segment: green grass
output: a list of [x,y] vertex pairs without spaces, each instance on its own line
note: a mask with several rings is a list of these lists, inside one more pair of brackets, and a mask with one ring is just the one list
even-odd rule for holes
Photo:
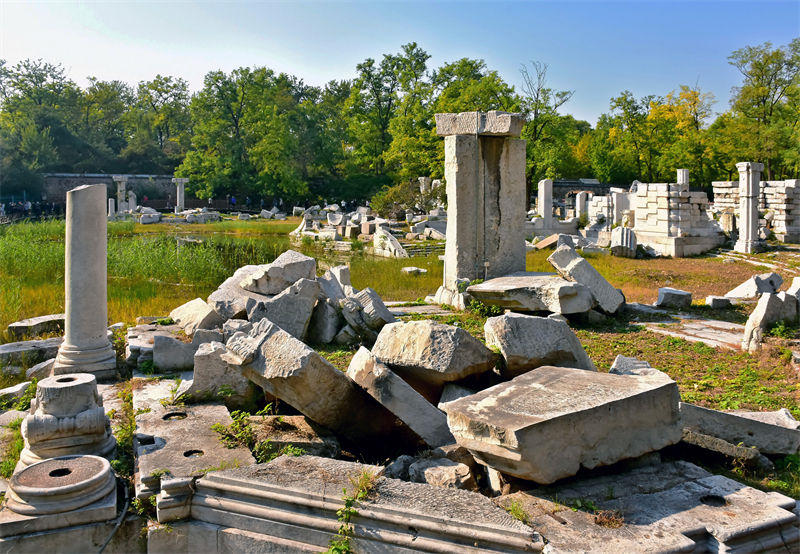
[[6,479],[10,478],[19,460],[21,452],[24,447],[24,441],[21,434],[21,428],[22,418],[18,418],[10,423],[7,428],[11,434],[7,439],[6,445],[0,463],[0,475]]

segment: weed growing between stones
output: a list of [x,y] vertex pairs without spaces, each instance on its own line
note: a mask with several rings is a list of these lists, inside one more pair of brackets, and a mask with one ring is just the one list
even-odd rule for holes
[[119,411],[113,411],[108,415],[118,423],[113,428],[113,432],[117,441],[116,458],[111,461],[111,466],[118,475],[127,479],[132,479],[134,464],[133,441],[136,428],[135,418],[136,414],[133,407],[133,397],[132,386],[130,382],[125,382],[116,395],[123,402]]
[[527,525],[530,519],[529,516],[522,506],[522,505],[518,500],[514,500],[507,508],[506,506],[506,511],[515,519]]
[[228,448],[235,448],[240,446],[244,446],[252,450],[254,446],[256,437],[248,418],[250,414],[240,410],[231,411],[232,424],[226,425],[215,423],[210,428],[219,434],[221,442]]
[[359,502],[367,498],[375,485],[378,476],[365,468],[359,475],[350,477],[350,481],[355,491],[349,495],[346,488],[343,489],[343,498],[344,506],[337,511],[337,518],[340,523],[337,534],[330,539],[328,554],[343,554],[353,552],[351,538],[354,534],[354,529],[351,523],[351,519],[358,514],[356,506]]
[[18,418],[8,424],[7,428],[11,432],[11,436],[6,445],[0,464],[0,475],[7,479],[11,477],[20,457],[21,452],[24,447],[24,441],[21,434],[21,424],[24,418]]
[[798,326],[789,324],[785,321],[780,321],[775,324],[768,330],[767,334],[774,337],[785,339],[793,339],[798,336],[799,329]]
[[600,510],[595,515],[594,520],[597,525],[609,528],[620,528],[624,523],[624,518],[618,510]]
[[14,399],[4,399],[0,404],[0,411],[5,411],[11,409],[21,411],[29,411],[31,400],[35,397],[38,381],[35,377],[26,388],[22,395],[18,398]]

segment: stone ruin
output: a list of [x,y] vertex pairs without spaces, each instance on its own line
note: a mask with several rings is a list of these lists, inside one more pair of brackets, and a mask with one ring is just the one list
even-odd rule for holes
[[[754,463],[772,463],[762,455],[798,454],[800,447],[800,423],[784,413],[725,413],[682,403],[675,381],[641,360],[618,358],[609,373],[600,373],[559,311],[548,317],[509,313],[486,320],[483,343],[461,327],[425,320],[400,321],[374,291],[353,289],[346,266],[333,267],[318,277],[316,260],[289,250],[270,264],[241,267],[205,300],[198,298],[173,310],[169,326],[145,320],[127,332],[127,361],[138,380],[132,391],[135,466],[134,495],[141,503],[154,498],[157,523],[126,516],[111,468],[105,401],[115,394],[87,373],[57,374],[41,381],[22,431],[31,454],[12,477],[0,516],[0,551],[80,550],[142,551],[138,536],[146,534],[147,552],[323,551],[338,537],[357,551],[430,552],[721,551],[794,551],[800,544],[797,501],[780,494],[762,492],[692,464],[687,444],[708,453],[748,451]],[[496,248],[507,243],[506,226],[522,225],[521,208],[501,203],[488,206],[483,244],[466,234],[466,250],[455,249],[455,278],[475,279],[481,270],[490,278],[465,289],[471,295],[500,279],[521,279],[507,302],[538,302],[552,308],[583,304],[583,309],[612,315],[625,305],[624,297],[566,243],[549,257],[559,275],[517,274],[518,250],[502,257]],[[485,199],[517,181],[503,164],[525,145],[513,137],[515,115],[491,113],[484,118],[452,114],[441,123],[451,148],[489,168],[478,185]],[[279,405],[280,415],[235,415],[238,426],[245,420],[253,432],[248,445],[224,443],[216,430],[235,424],[229,409],[261,406],[266,401]],[[344,372],[314,348],[325,348],[321,336],[360,346]],[[473,187],[469,202],[449,204],[454,232],[464,232],[461,209],[479,206]],[[350,527],[340,520],[345,497],[357,497]],[[447,186],[464,185],[458,163]],[[161,372],[164,363],[172,374],[153,380],[143,370]],[[308,452],[300,455],[284,446],[301,443]],[[65,325],[82,314],[68,308]],[[95,209],[83,224],[106,216]],[[257,463],[254,455],[272,454],[269,462]]]

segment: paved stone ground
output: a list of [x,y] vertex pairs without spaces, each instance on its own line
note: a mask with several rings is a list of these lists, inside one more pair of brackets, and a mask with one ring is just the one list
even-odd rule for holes
[[386,301],[385,304],[389,309],[390,312],[396,317],[415,315],[447,315],[453,313],[446,309],[445,309],[438,305],[429,305],[431,304],[420,305],[402,306],[406,302],[392,301]]
[[703,342],[710,346],[733,350],[739,350],[744,334],[744,326],[740,324],[694,317],[678,314],[673,317],[677,320],[673,323],[648,323],[644,326],[652,332],[684,339],[691,342]]

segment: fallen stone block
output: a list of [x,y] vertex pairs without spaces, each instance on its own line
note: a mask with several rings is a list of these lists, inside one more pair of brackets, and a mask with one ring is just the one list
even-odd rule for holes
[[232,276],[227,279],[213,292],[209,296],[206,302],[225,320],[246,318],[246,306],[249,299],[257,301],[266,300],[269,296],[245,290],[240,287],[239,283],[249,275],[260,272],[263,267],[256,265],[248,265],[237,269]]
[[454,383],[446,383],[442,389],[437,406],[439,410],[444,411],[443,405],[449,402],[474,394],[476,391],[470,389]]
[[8,325],[8,332],[12,339],[21,340],[27,337],[32,337],[41,335],[47,333],[63,333],[64,328],[65,314],[62,313],[35,317],[14,322]]
[[562,314],[583,313],[591,309],[595,304],[591,291],[584,285],[563,279],[554,274],[521,272],[488,280],[468,287],[467,292],[475,298],[489,305],[494,305],[513,310],[530,311],[549,311]]
[[276,295],[300,279],[314,280],[316,275],[316,260],[293,250],[287,250],[271,263],[259,267],[259,270],[248,274],[239,283],[241,288],[248,291],[266,295]]
[[195,344],[184,342],[172,337],[160,335],[153,336],[153,366],[164,372],[192,369],[194,362],[194,358],[197,347]]
[[754,447],[746,447],[733,444],[717,437],[696,432],[689,429],[683,429],[682,445],[684,448],[682,452],[682,457],[691,459],[691,454],[686,452],[686,450],[696,449],[703,452],[724,457],[728,463],[740,463],[752,469],[757,469],[770,472],[775,470],[774,464]]
[[22,341],[0,344],[0,366],[10,366],[33,365],[45,360],[55,357],[58,352],[59,347],[63,341],[63,337],[55,337],[47,339]]
[[612,314],[617,312],[625,303],[625,299],[621,292],[612,286],[604,279],[590,263],[576,253],[573,249],[566,246],[561,246],[547,259],[564,278],[584,285],[588,287],[601,309],[606,313]]
[[554,233],[536,242],[533,246],[538,250],[542,250],[547,248],[551,248],[555,249],[558,245],[559,233]]
[[194,372],[192,380],[181,384],[182,397],[195,401],[215,400],[223,403],[231,409],[249,407],[253,405],[257,397],[256,387],[249,379],[245,378],[237,365],[229,363],[225,355],[227,351],[221,342],[202,343],[197,349],[193,357]]
[[710,295],[706,297],[705,302],[708,307],[712,309],[727,309],[733,307],[730,299],[726,297],[721,296]]
[[357,342],[359,337],[357,332],[347,323],[337,334],[332,341],[336,344],[344,345],[348,345],[353,344]]
[[142,324],[133,327],[129,327],[126,334],[126,364],[131,367],[135,368],[145,363],[149,362],[153,363],[153,349],[155,340],[155,336],[163,336],[175,338],[182,329],[177,324],[165,325]]
[[[682,436],[678,418],[678,390],[675,382],[660,375],[642,377],[610,374],[545,366],[467,397],[445,404],[450,429],[459,444],[469,450],[478,462],[510,475],[546,484],[576,474],[581,467],[592,468],[639,456],[678,442]],[[558,448],[541,448],[552,441],[558,444]]]
[[635,258],[637,251],[637,240],[633,229],[621,226],[612,229],[611,234],[610,250],[612,255],[629,258]]
[[484,331],[487,345],[498,349],[504,361],[500,372],[507,378],[511,378],[541,366],[550,365],[597,371],[595,366],[586,354],[579,340],[567,324],[552,319],[513,313],[488,318],[484,326]]
[[[409,258],[408,253],[396,238],[385,228],[379,226],[375,228],[373,236],[373,253],[377,256],[400,258]],[[363,223],[362,225],[362,233],[363,231]]]
[[486,497],[470,491],[438,487],[380,477],[383,467],[310,456],[283,456],[267,464],[215,472],[197,481],[190,507],[193,521],[240,529],[249,542],[239,542],[233,551],[263,552],[277,544],[280,551],[325,551],[340,524],[336,513],[342,506],[342,491],[352,494],[356,491],[352,481],[362,475],[374,475],[370,494],[358,503],[358,512],[369,517],[358,517],[350,540],[351,548],[357,552],[457,552],[474,553],[492,551],[515,553],[541,551],[545,543],[535,530],[516,520]]
[[341,309],[336,307],[327,299],[322,299],[317,302],[313,310],[307,333],[309,342],[317,344],[327,344],[333,342],[338,333],[344,325],[344,319],[341,313]]
[[776,455],[787,455],[800,453],[800,425],[794,427],[788,422],[783,425],[775,423],[769,423],[734,413],[723,412],[681,402],[680,407],[681,425],[686,429],[719,438],[736,445],[740,444],[757,448],[761,453]]
[[759,350],[763,341],[764,332],[773,324],[783,320],[790,320],[792,315],[796,318],[797,310],[797,299],[783,292],[777,294],[765,293],[760,296],[755,308],[750,314],[746,323],[741,344],[742,351],[754,353]]
[[26,379],[35,379],[40,380],[51,376],[55,358],[51,358],[35,365],[26,371]]
[[321,289],[322,297],[330,301],[334,306],[338,306],[339,301],[346,297],[342,285],[337,277],[332,270],[328,269],[323,276],[317,278],[317,282],[319,283]]
[[[350,296],[340,301],[341,314],[347,324],[340,333],[345,332],[341,339],[346,342],[349,339],[349,332],[350,330],[356,338],[362,337],[366,343],[373,344],[379,334],[367,325],[364,317],[362,305]],[[344,342],[339,342],[339,334],[334,340],[340,344],[348,344]],[[350,329],[346,332],[344,328]]]
[[722,476],[714,475],[688,462],[679,461],[648,465],[609,475],[574,480],[552,487],[513,493],[496,499],[498,504],[508,509],[515,505],[515,512],[525,514],[528,523],[545,537],[552,552],[594,552],[599,548],[605,552],[754,552],[796,550],[799,538],[793,500],[780,494],[762,492]]
[[477,491],[477,484],[468,466],[445,458],[430,458],[417,461],[411,464],[408,469],[409,478],[412,482],[423,483],[438,487],[472,490]]
[[318,281],[302,278],[275,296],[267,300],[257,302],[252,299],[248,300],[247,310],[249,322],[254,323],[266,318],[296,338],[304,340],[309,326],[314,308],[321,293],[321,289]]
[[269,455],[274,455],[282,452],[285,448],[290,447],[300,451],[304,454],[333,458],[340,454],[340,444],[334,435],[328,430],[302,415],[296,416],[250,416],[249,421],[255,436],[256,451]]
[[372,354],[400,375],[434,385],[442,385],[447,382],[456,381],[471,375],[482,373],[493,368],[497,360],[497,355],[463,329],[430,321],[411,321],[388,324],[382,329],[372,349]]
[[647,375],[664,374],[655,369],[646,361],[638,359],[634,357],[629,357],[617,355],[609,370],[609,373],[621,375],[639,375],[643,376]]
[[402,273],[410,275],[419,275],[426,274],[428,270],[413,266],[409,266],[407,267],[403,267],[401,270]]
[[386,324],[396,322],[397,318],[393,315],[385,305],[379,295],[372,288],[368,287],[351,297],[361,305],[364,322],[371,329],[375,331],[380,331]]
[[362,388],[378,402],[402,421],[430,447],[435,447],[451,443],[455,440],[448,429],[446,416],[386,366],[378,361],[367,348],[361,347],[352,359],[347,370],[347,376]]
[[[31,384],[31,381],[25,381],[15,385],[1,389],[0,390],[0,403],[10,403],[22,397],[30,384]],[[446,417],[445,419],[445,426],[446,424]]]
[[252,329],[253,325],[252,323],[246,320],[238,319],[233,319],[226,321],[223,325],[223,339],[219,342],[227,342],[227,340],[237,332],[242,332],[246,334]]
[[224,319],[208,304],[200,298],[197,298],[171,311],[169,317],[184,330],[187,335],[191,337],[197,329],[211,329],[222,326]]
[[196,348],[202,344],[212,342],[224,342],[224,330],[216,329],[197,329],[192,338],[192,345]]
[[685,291],[668,287],[662,287],[658,289],[658,297],[656,303],[654,304],[656,307],[681,309],[691,306],[692,296],[690,292]]
[[741,284],[725,294],[726,297],[736,299],[757,299],[761,294],[768,293],[776,293],[784,281],[779,274],[772,272],[762,274],[753,276]]

